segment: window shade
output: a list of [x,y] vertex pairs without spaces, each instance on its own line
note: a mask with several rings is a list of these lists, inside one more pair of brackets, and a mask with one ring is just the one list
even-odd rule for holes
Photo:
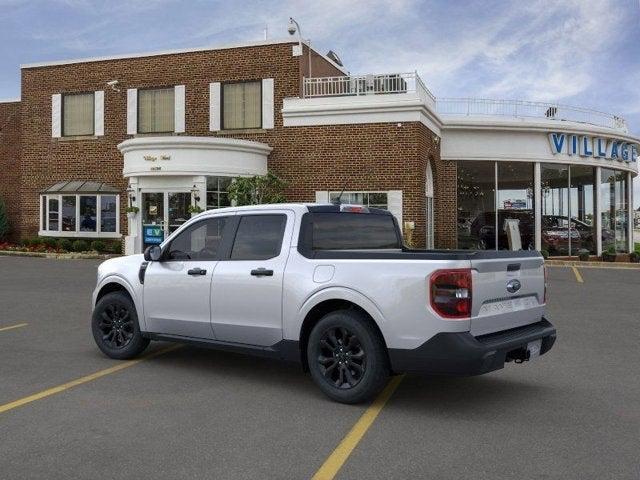
[[237,129],[260,128],[262,123],[261,106],[261,82],[246,82],[242,83],[225,84],[223,92],[223,129]]
[[174,132],[175,91],[174,88],[163,88],[165,89],[138,90],[138,133],[149,133]]
[[63,95],[63,136],[71,136],[94,135],[94,93],[84,93],[82,94]]

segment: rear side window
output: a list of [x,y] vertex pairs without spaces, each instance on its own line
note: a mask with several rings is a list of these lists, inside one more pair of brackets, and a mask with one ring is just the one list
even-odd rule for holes
[[231,255],[231,260],[264,260],[278,256],[280,253],[286,221],[286,215],[250,215],[242,216],[240,220]]
[[312,217],[312,245],[314,250],[336,250],[395,249],[402,248],[396,231],[396,227],[392,216],[388,215],[348,213],[314,213]]

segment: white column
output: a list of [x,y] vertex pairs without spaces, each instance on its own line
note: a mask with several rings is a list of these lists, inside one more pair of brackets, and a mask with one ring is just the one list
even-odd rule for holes
[[632,175],[629,171],[627,174],[628,193],[627,191],[627,205],[628,227],[628,252],[634,251],[634,241],[633,236],[634,230],[633,199],[633,179]]
[[[129,255],[142,252],[142,243],[140,235],[141,231],[142,214],[141,204],[142,206],[140,189],[138,187],[138,177],[129,177],[129,184],[134,192],[135,201],[131,202],[131,206],[138,206],[141,210],[132,218],[128,218],[128,230],[127,235],[125,238],[125,255]],[[129,199],[127,199],[127,203],[125,207],[129,206]]]
[[541,251],[541,224],[542,212],[541,167],[540,163],[536,162],[534,165],[534,214],[535,236],[535,248],[537,251]]
[[601,167],[596,167],[596,176],[595,180],[596,186],[594,198],[595,205],[596,239],[596,253],[598,256],[602,255],[602,235],[601,212],[600,192],[601,184]]

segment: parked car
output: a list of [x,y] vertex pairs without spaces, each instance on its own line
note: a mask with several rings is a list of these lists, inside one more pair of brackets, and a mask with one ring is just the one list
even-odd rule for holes
[[128,359],[140,354],[154,340],[184,342],[300,362],[323,392],[336,401],[352,403],[368,400],[384,386],[390,374],[406,372],[453,375],[478,375],[502,368],[506,362],[520,363],[548,352],[557,337],[554,328],[544,315],[546,287],[543,260],[536,251],[426,251],[404,248],[398,223],[388,211],[351,205],[283,204],[219,209],[205,212],[190,219],[159,246],[150,246],[143,254],[112,259],[100,264],[93,300],[92,333],[99,348],[111,358]]

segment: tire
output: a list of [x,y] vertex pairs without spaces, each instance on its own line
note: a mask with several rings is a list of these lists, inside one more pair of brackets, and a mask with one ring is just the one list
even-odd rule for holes
[[339,310],[328,314],[321,318],[311,331],[307,345],[307,361],[312,378],[319,388],[330,398],[341,403],[352,404],[363,402],[371,399],[385,386],[390,374],[389,363],[386,348],[379,334],[370,323],[370,319],[360,312],[353,310]]
[[91,324],[94,340],[101,351],[110,358],[119,359],[130,359],[136,357],[146,349],[149,344],[150,340],[142,336],[139,327],[137,313],[134,303],[126,293],[120,292],[112,292],[107,294],[98,301],[94,310]]

